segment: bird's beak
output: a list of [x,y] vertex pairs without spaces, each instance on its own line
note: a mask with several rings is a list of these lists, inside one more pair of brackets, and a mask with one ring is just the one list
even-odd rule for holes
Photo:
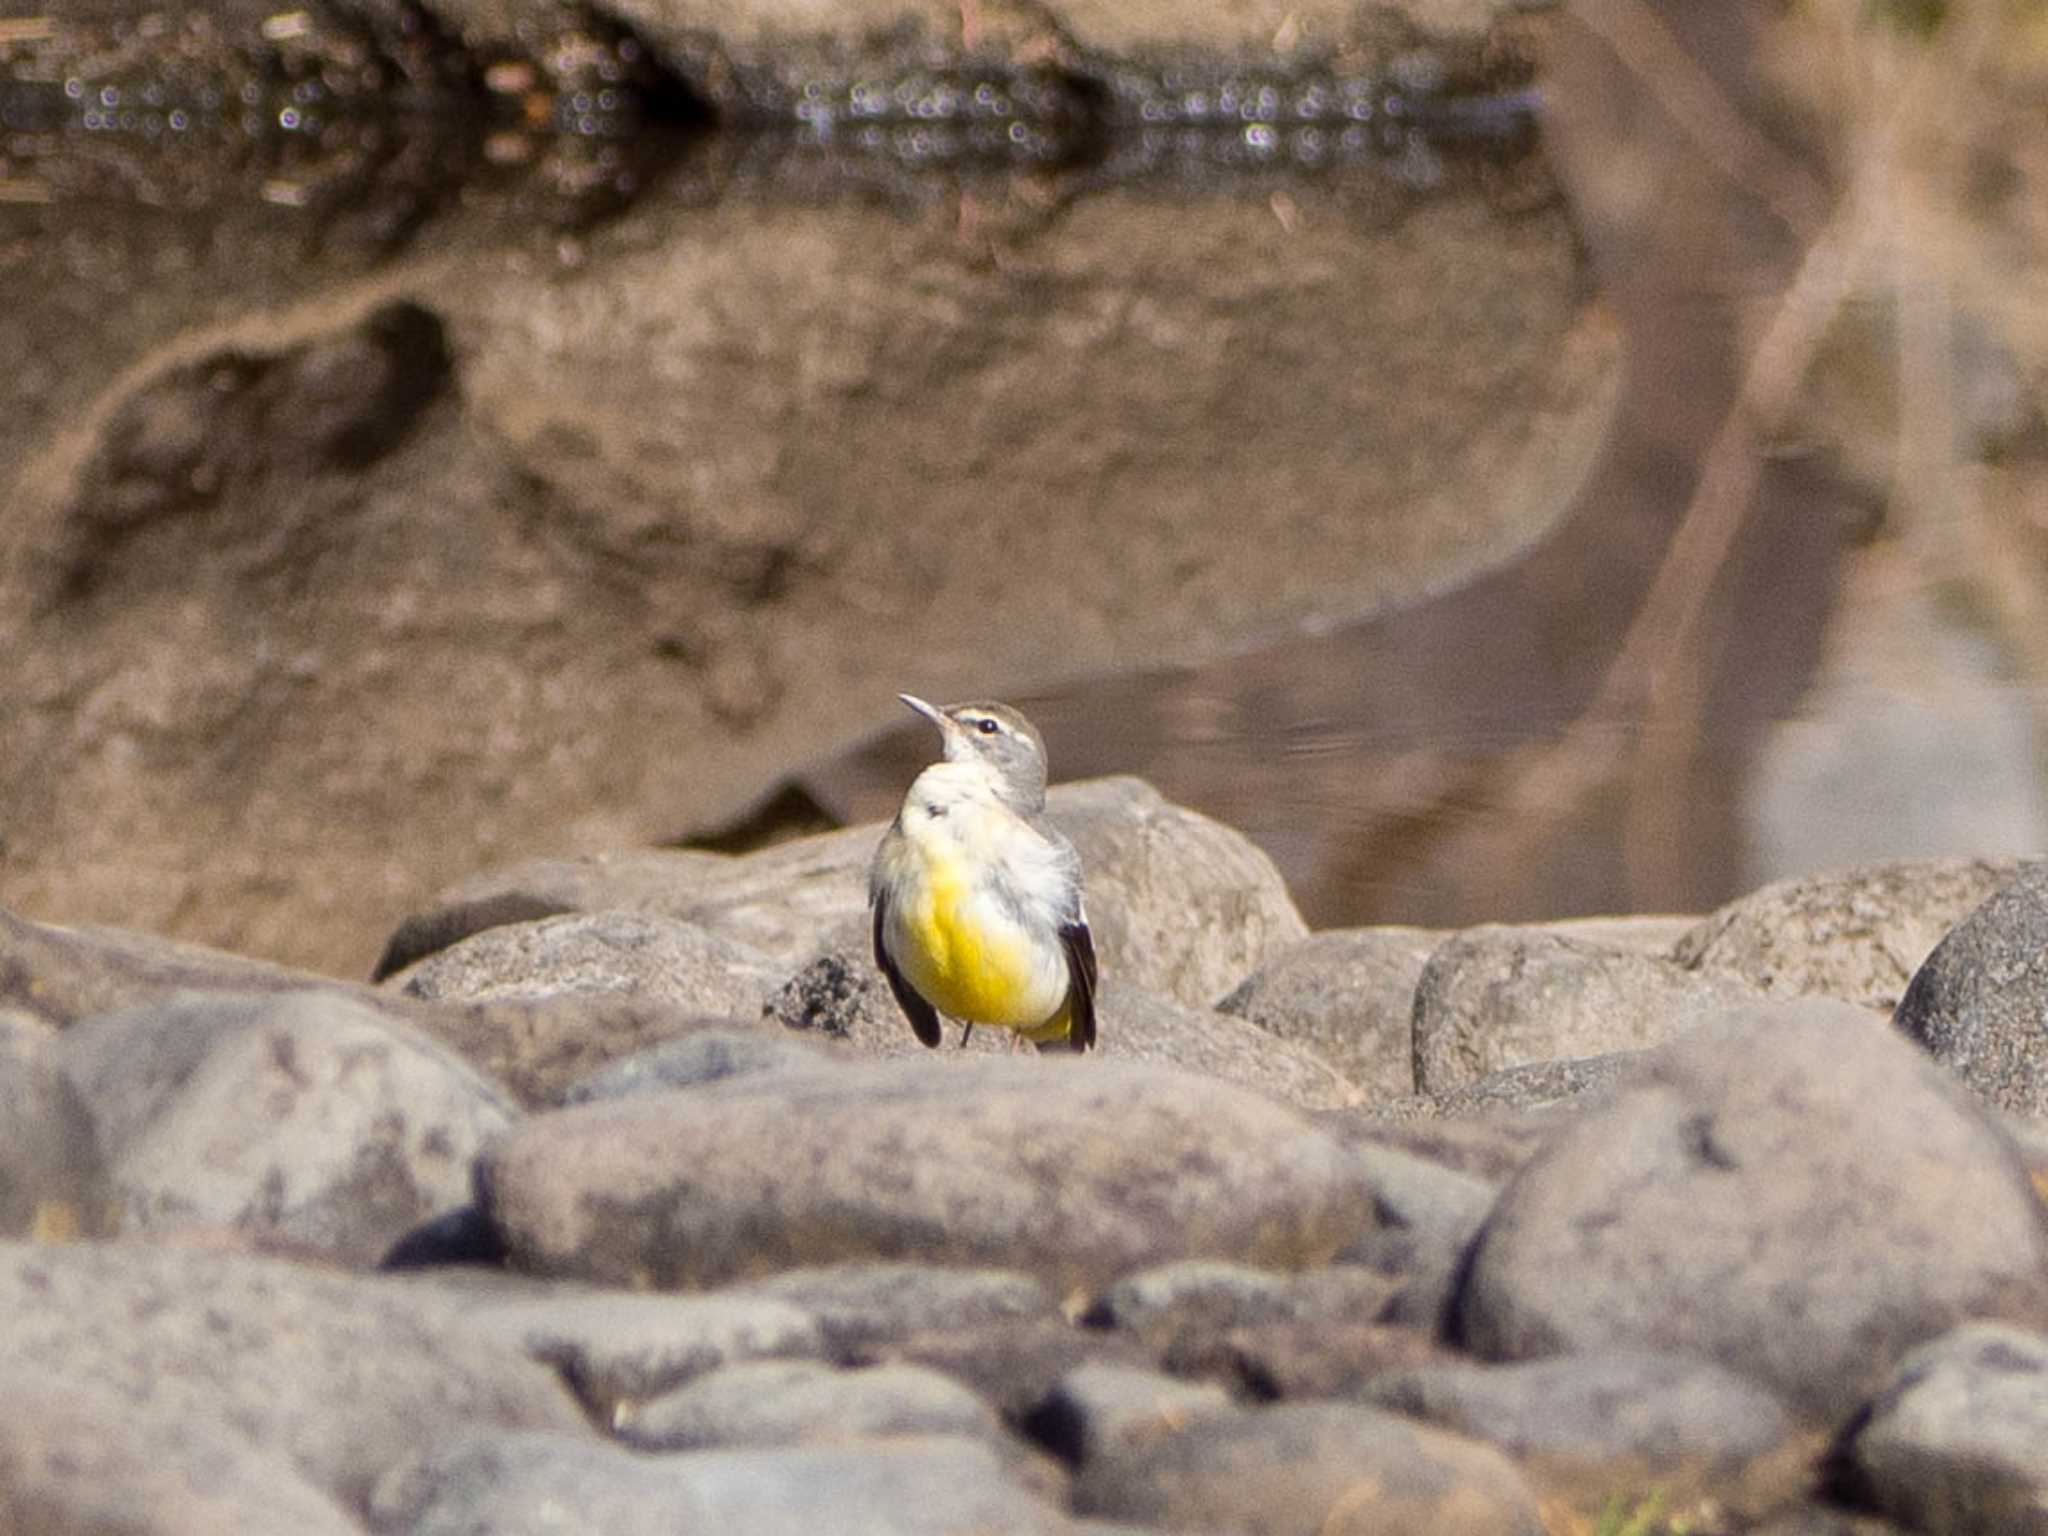
[[938,707],[918,697],[907,694],[898,694],[899,700],[912,710],[928,719],[940,729],[942,733],[946,732],[950,723]]

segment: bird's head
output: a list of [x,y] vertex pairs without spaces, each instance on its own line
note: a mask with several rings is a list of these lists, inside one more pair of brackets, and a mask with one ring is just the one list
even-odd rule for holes
[[945,761],[987,767],[998,782],[1003,798],[1021,810],[1036,811],[1044,805],[1047,770],[1045,748],[1039,732],[1020,712],[1002,703],[976,701],[941,707],[911,695],[901,694],[902,703],[934,723],[941,732]]

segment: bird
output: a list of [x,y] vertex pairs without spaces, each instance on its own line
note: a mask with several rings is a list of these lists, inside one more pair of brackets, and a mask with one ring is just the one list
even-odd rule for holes
[[1046,756],[1042,736],[1020,712],[1002,703],[975,702],[939,707],[907,693],[900,701],[939,728],[943,758],[919,773],[877,848],[868,879],[875,958],[917,1038],[929,1048],[941,1044],[941,1012],[962,1021],[962,1047],[976,1024],[1005,1027],[1044,1050],[1088,1051],[1096,1042],[1097,961],[1084,904],[1079,853],[1045,818]]

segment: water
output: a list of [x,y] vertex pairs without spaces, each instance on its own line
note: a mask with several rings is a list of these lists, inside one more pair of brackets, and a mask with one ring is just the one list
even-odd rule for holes
[[487,862],[722,829],[782,771],[795,770],[770,822],[885,814],[926,744],[910,727],[868,742],[896,691],[1012,696],[1042,722],[1060,774],[1130,771],[1254,834],[1279,860],[1314,922],[1445,922],[1705,906],[1776,873],[1888,853],[2024,851],[2042,832],[2028,668],[2026,445],[2039,427],[2014,339],[1974,316],[1966,424],[2003,456],[1983,513],[2006,597],[1987,607],[1971,561],[1937,562],[1886,478],[1912,413],[1853,413],[1885,351],[1834,340],[1797,410],[1730,436],[1757,339],[1831,206],[1830,121],[1785,107],[1767,10],[1665,14],[1648,41],[1564,26],[1451,46],[1395,31],[1112,54],[1057,34],[964,38],[928,29],[747,46],[564,11],[479,46],[410,7],[179,12],[110,5],[0,26],[0,468],[15,515],[0,578],[16,656],[0,899],[355,970],[419,893]]

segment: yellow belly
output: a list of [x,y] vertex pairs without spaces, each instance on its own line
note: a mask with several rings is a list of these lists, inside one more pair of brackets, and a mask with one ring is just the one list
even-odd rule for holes
[[1029,934],[990,898],[977,893],[952,858],[930,860],[921,889],[903,914],[909,952],[897,957],[911,983],[941,1012],[975,1023],[999,1025],[1034,1032],[1062,1007],[1064,988],[1049,984],[1048,967],[1039,960]]

